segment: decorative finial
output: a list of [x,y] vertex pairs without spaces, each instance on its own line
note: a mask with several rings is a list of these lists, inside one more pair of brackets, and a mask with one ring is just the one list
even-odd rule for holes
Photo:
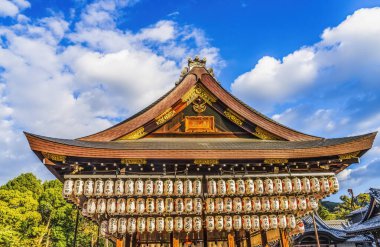
[[188,66],[190,71],[193,67],[205,67],[206,65],[206,58],[200,59],[199,56],[196,56],[194,59],[188,58]]

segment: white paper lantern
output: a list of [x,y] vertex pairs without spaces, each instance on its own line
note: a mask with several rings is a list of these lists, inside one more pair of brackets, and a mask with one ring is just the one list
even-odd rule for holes
[[297,197],[297,206],[299,210],[306,210],[307,208],[307,201],[305,197],[306,196],[301,196],[303,195]]
[[119,198],[118,197],[117,202],[116,206],[117,204],[116,210],[117,214],[124,214],[126,211],[126,200],[123,198]]
[[127,231],[127,219],[125,218],[119,218],[118,221],[118,227],[117,232],[120,234],[125,234]]
[[165,211],[165,202],[163,198],[157,198],[156,201],[156,212],[160,214],[164,213]]
[[117,225],[118,221],[117,218],[110,218],[108,224],[108,233],[113,234],[115,234],[117,231]]
[[242,216],[242,221],[243,229],[247,231],[250,231],[252,227],[251,221],[251,217],[249,215],[246,215]]
[[111,198],[107,200],[107,213],[111,215],[116,213],[116,199],[112,198]]
[[75,179],[74,188],[74,195],[77,196],[83,195],[83,193],[84,181],[80,179],[76,180]]
[[[136,202],[134,198],[129,198],[127,199],[127,203],[126,212],[129,214],[133,214],[136,210]],[[145,210],[145,207],[144,208]]]
[[224,208],[224,203],[223,198],[215,198],[215,211],[218,212],[223,212]]
[[160,196],[164,194],[164,182],[160,179],[159,179],[155,181],[154,184],[154,193],[156,196]]
[[92,198],[90,198],[87,202],[87,210],[86,210],[89,215],[91,215],[95,213],[96,211],[96,206],[97,200]]
[[255,188],[253,179],[249,178],[245,180],[245,185],[246,193],[249,195],[253,195],[255,192]]
[[270,201],[268,197],[262,197],[261,200],[261,210],[264,212],[269,212],[270,210]]
[[287,222],[287,227],[292,228],[290,229],[294,229],[296,226],[296,220],[294,215],[290,214],[286,216]]
[[195,232],[198,232],[202,230],[202,219],[199,217],[194,217],[193,220],[193,228]]
[[136,219],[134,218],[128,218],[127,228],[127,232],[130,234],[132,234],[136,232]]
[[285,178],[282,180],[283,188],[283,192],[286,193],[291,193],[292,191],[292,183],[290,179],[289,178]]
[[130,179],[129,179],[125,181],[125,194],[129,196],[135,195],[134,194],[134,181]]
[[206,201],[206,212],[209,213],[213,213],[215,210],[215,202],[214,198],[207,198]]
[[255,194],[260,195],[264,193],[264,185],[263,180],[258,178],[259,179],[255,179]]
[[174,210],[174,202],[173,198],[165,198],[165,212],[168,213],[172,213]]
[[227,197],[225,198],[224,199],[224,211],[228,213],[233,211],[233,200],[231,198]]
[[145,211],[145,199],[141,198],[138,198],[136,201],[136,212],[139,214],[143,214]]
[[313,177],[310,179],[311,187],[312,192],[316,192],[315,193],[320,191],[320,186],[318,178],[314,177]]
[[282,180],[279,178],[275,178],[274,180],[273,178],[274,189],[274,193],[279,194],[281,194],[283,191],[282,184]]
[[293,192],[298,193],[300,193],[302,190],[302,186],[301,181],[298,177],[294,177],[293,179],[292,177],[292,188]]
[[231,177],[230,179],[228,179],[226,183],[227,187],[227,194],[230,195],[234,195],[236,192],[236,186],[235,179],[234,181]]
[[278,227],[278,220],[276,215],[269,215],[269,220],[270,228],[273,229],[277,229]]
[[326,193],[330,191],[329,182],[327,178],[323,177],[318,180],[320,180],[320,184],[321,190],[322,192]]
[[206,216],[206,229],[211,232],[214,231],[215,227],[214,217],[212,216]]
[[302,191],[305,193],[310,193],[311,189],[311,186],[309,178],[305,177],[304,176],[301,180],[302,187]]
[[66,196],[70,196],[73,192],[74,181],[70,179],[66,180],[65,181],[63,187],[63,195]]
[[147,220],[147,232],[152,233],[155,231],[155,227],[156,223],[155,222],[155,218],[151,217],[148,217]]
[[289,209],[289,205],[288,198],[285,196],[281,196],[280,199],[280,209],[284,211],[288,210]]
[[97,200],[96,212],[99,214],[104,214],[106,211],[106,199],[102,198],[101,198]]
[[182,198],[176,198],[175,201],[175,209],[176,213],[180,214],[184,212],[184,203]]
[[261,229],[265,230],[266,232],[270,227],[269,217],[266,215],[261,215],[260,218],[260,223]]
[[260,229],[260,220],[259,216],[255,215],[252,215],[251,218],[252,230],[257,231],[261,230]]
[[233,218],[233,226],[234,230],[238,231],[241,230],[242,226],[242,220],[240,215],[234,215]]
[[278,220],[278,227],[281,229],[285,229],[287,226],[287,220],[285,215],[282,214],[277,216]]
[[102,221],[100,225],[100,233],[102,237],[103,235],[103,237],[107,235],[108,231],[108,221]]
[[272,179],[268,178],[267,177],[264,181],[264,190],[266,194],[270,194],[270,195],[274,193],[274,185]]
[[226,183],[223,179],[219,179],[217,183],[217,185],[218,195],[223,196],[227,193],[227,188]]
[[174,183],[174,194],[175,196],[179,196],[183,195],[184,190],[183,185],[183,181],[179,179],[177,179]]
[[94,195],[97,196],[102,196],[104,192],[104,181],[100,179],[97,179],[95,182],[95,188]]
[[188,180],[185,180],[184,185],[184,194],[189,196],[190,195],[194,194],[193,193],[193,188],[192,181],[190,179],[186,179]]
[[237,197],[236,196],[233,200],[233,211],[239,213],[237,212],[241,212],[243,208],[242,207],[242,202],[241,198]]
[[185,232],[188,233],[192,231],[193,230],[192,221],[193,221],[191,217],[185,217],[184,220],[184,227],[183,227]]
[[247,197],[243,197],[242,201],[243,205],[243,211],[246,212],[251,212],[252,210],[252,205],[251,198]]
[[253,212],[260,212],[262,208],[261,203],[261,201],[259,197],[252,197],[252,200],[251,200],[253,208],[252,207]]
[[302,220],[298,220],[296,225],[297,231],[298,233],[303,234],[305,232],[305,228],[304,224]]
[[115,186],[115,194],[116,196],[120,196],[124,194],[124,181],[122,179],[118,179],[117,181],[116,179]]
[[297,198],[295,196],[289,196],[288,198],[289,210],[295,211],[295,209],[296,211],[298,207]]
[[270,200],[270,206],[271,210],[276,212],[276,211],[280,210],[280,202],[278,197],[271,197]]
[[217,184],[215,180],[211,179],[212,180],[208,180],[207,182],[208,196],[215,196],[217,193]]
[[197,179],[193,181],[193,195],[200,196],[198,195],[202,195],[202,182],[198,179]]
[[144,186],[145,195],[148,196],[149,196],[153,195],[154,191],[154,182],[150,179],[149,179],[145,181]]
[[111,179],[107,179],[109,180],[106,180],[104,187],[104,195],[107,196],[113,196],[114,190],[114,181]]
[[225,216],[224,217],[224,230],[228,232],[232,230],[233,228],[233,221],[232,216],[227,215]]
[[146,212],[150,214],[155,212],[155,199],[151,198],[147,198],[146,201]]
[[308,202],[308,208],[312,210],[316,210],[318,207],[318,200],[313,196],[308,196],[307,200]]
[[84,195],[88,197],[93,195],[94,193],[94,181],[91,179],[87,179],[84,184]]
[[215,229],[218,231],[222,231],[224,226],[223,222],[224,224],[224,221],[223,216],[219,215],[217,215],[217,217],[216,215],[214,219],[215,223]]
[[140,233],[144,233],[146,229],[146,219],[142,217],[138,217],[137,220],[137,232]]
[[165,227],[165,221],[163,217],[157,217],[156,220],[156,231],[160,233],[164,231]]
[[335,193],[339,191],[339,183],[338,179],[334,176],[328,178],[329,182],[330,191],[331,193]]
[[239,195],[244,195],[245,193],[245,183],[243,179],[237,179],[236,182],[236,193]]
[[193,200],[193,204],[194,212],[197,214],[201,214],[203,210],[203,206],[202,199],[200,198],[194,198]]
[[134,194],[138,196],[139,196],[143,195],[144,191],[144,184],[143,180],[139,179],[135,181],[135,192]]
[[165,231],[168,232],[173,232],[174,228],[174,221],[172,217],[166,217],[165,220]]
[[164,181],[164,195],[168,196],[172,196],[174,191],[174,188],[173,181],[169,179],[168,179]]
[[183,229],[183,218],[181,217],[175,217],[174,220],[174,230],[177,232],[181,232]]

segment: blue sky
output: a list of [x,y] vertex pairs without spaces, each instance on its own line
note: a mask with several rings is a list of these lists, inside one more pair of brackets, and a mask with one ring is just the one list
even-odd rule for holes
[[[33,171],[43,179],[53,178],[28,149],[22,130],[55,137],[72,138],[86,135],[108,127],[138,111],[171,88],[176,80],[188,57],[198,55],[207,57],[209,66],[215,68],[218,79],[226,89],[275,120],[303,132],[325,137],[339,137],[366,133],[380,130],[380,1],[159,1],[138,0],[124,1],[101,0],[97,1],[52,1],[0,0],[0,168],[0,185],[21,172]],[[340,194],[353,187],[355,193],[367,191],[369,187],[379,187],[380,143],[377,138],[374,148],[363,157],[361,163],[348,168],[340,175],[341,187]]]

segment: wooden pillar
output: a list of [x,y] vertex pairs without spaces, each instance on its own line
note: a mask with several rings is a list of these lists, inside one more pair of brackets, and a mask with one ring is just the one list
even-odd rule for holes
[[263,247],[267,247],[268,246],[268,242],[267,238],[266,231],[262,230],[260,234],[261,234],[262,245]]
[[76,247],[77,233],[78,229],[79,217],[79,208],[77,208],[76,220],[75,227],[74,238],[73,242],[74,240],[73,246]]
[[205,227],[203,230],[203,247],[207,247],[207,241],[208,243],[207,236],[207,230]]
[[286,235],[286,234],[285,230],[281,229],[279,229],[280,239],[280,241],[281,247],[289,247],[289,241]]
[[235,243],[236,247],[240,247],[240,243],[241,241],[240,240],[239,231],[235,231],[234,235],[235,239]]
[[124,243],[123,239],[117,239],[116,242],[116,247],[123,247],[123,241]]
[[314,230],[316,240],[317,246],[318,247],[320,247],[320,245],[318,231],[316,224],[315,217],[315,212],[313,211],[312,215]]
[[253,246],[251,244],[251,239],[250,232],[249,231],[245,231],[246,241],[248,247],[249,247]]
[[136,247],[137,245],[137,234],[133,234],[132,237],[131,245],[132,247]]
[[228,234],[228,247],[235,247],[235,241],[234,236],[231,232],[229,233]]

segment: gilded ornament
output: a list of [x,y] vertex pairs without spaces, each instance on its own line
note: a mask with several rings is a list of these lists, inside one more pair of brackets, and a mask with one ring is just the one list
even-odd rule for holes
[[143,165],[147,164],[147,160],[145,159],[132,159],[125,158],[121,159],[121,164],[130,164],[128,165],[135,164],[145,164]]
[[74,164],[74,168],[72,172],[70,173],[72,174],[76,174],[84,169],[84,168],[76,164],[75,166]]
[[214,165],[219,164],[219,160],[217,159],[195,159],[194,162],[194,164],[199,165]]
[[356,158],[358,158],[358,156],[360,152],[361,151],[355,151],[357,152],[353,152],[339,155],[339,159],[342,160],[346,160]]
[[141,127],[132,132],[120,138],[119,140],[135,140],[140,138],[146,135],[147,133],[145,131],[144,127]]
[[200,59],[199,56],[196,56],[194,59],[188,58],[188,66],[190,70],[195,67],[205,67],[206,65],[206,58]]
[[255,132],[252,133],[261,139],[266,140],[278,140],[278,138],[276,136],[265,130],[260,127],[257,126],[255,129]]
[[212,105],[212,103],[216,102],[217,99],[209,92],[206,89],[199,85],[197,85],[193,87],[186,93],[184,95],[182,98],[182,102],[187,102],[188,105],[192,102],[199,97],[209,104]]
[[54,161],[65,162],[66,158],[66,156],[62,155],[54,154],[46,152],[42,152],[42,155],[47,159]]
[[288,160],[286,159],[265,159],[264,162],[264,164],[283,164],[288,163]]
[[232,110],[228,109],[224,111],[224,115],[233,122],[238,125],[241,126],[243,125],[244,119],[243,119],[232,112]]
[[155,119],[156,120],[156,124],[158,125],[162,125],[163,124],[169,120],[174,116],[176,112],[171,108],[169,108]]
[[198,113],[201,113],[205,111],[206,109],[206,102],[204,101],[200,98],[196,99],[198,100],[194,100],[193,105],[193,110]]

